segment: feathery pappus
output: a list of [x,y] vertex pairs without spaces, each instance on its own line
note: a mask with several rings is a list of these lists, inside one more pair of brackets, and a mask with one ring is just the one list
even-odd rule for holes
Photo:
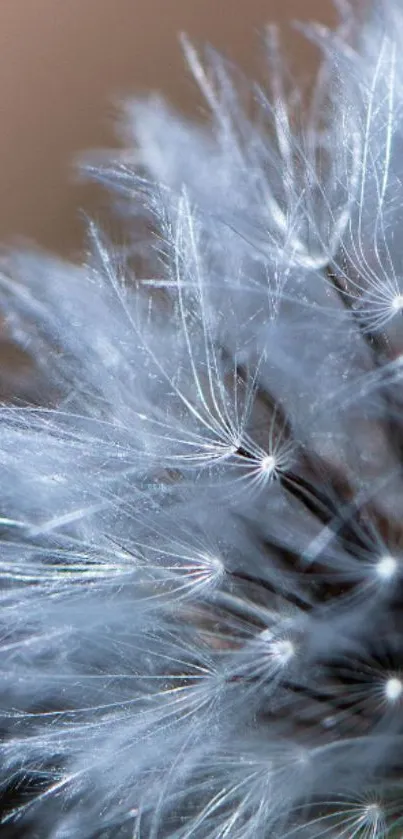
[[339,0],[340,22],[335,31],[312,25],[303,32],[321,49],[321,62],[308,102],[285,65],[275,28],[265,32],[266,85],[253,84],[210,47],[203,56],[184,38],[186,60],[209,108],[207,124],[187,120],[156,98],[128,103],[125,113],[126,149],[87,163],[85,171],[115,193],[125,229],[125,246],[115,245],[95,221],[88,220],[88,257],[77,266],[29,249],[1,254],[0,307],[10,337],[32,360],[31,398],[5,403],[0,411],[0,579],[1,726],[0,767],[3,835],[50,839],[402,839],[403,831],[403,9],[397,0],[369,3],[359,21],[356,6]]

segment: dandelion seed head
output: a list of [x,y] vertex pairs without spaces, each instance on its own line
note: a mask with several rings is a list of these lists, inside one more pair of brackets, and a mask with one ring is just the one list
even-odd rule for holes
[[379,558],[375,566],[375,571],[378,578],[383,582],[387,582],[393,579],[396,575],[398,567],[398,563],[395,557],[389,555],[385,555]]
[[203,553],[200,557],[201,568],[216,586],[219,584],[225,574],[225,565],[223,560],[220,556],[209,553]]
[[395,676],[389,678],[386,682],[384,686],[384,694],[387,701],[393,704],[400,700],[403,690],[403,683],[401,679]]
[[276,470],[277,462],[275,456],[270,454],[263,457],[261,461],[260,467],[265,476],[268,478],[272,477]]
[[211,111],[210,125],[189,122],[155,98],[128,105],[125,132],[130,148],[97,158],[89,172],[119,193],[118,207],[126,214],[123,241],[117,246],[89,219],[87,256],[80,266],[28,252],[0,253],[0,322],[32,361],[32,382],[0,409],[0,717],[0,784],[8,810],[5,819],[44,839],[127,839],[212,839],[393,837],[403,809],[403,609],[400,573],[403,532],[402,318],[402,258],[403,16],[398,0],[373,0],[358,21],[353,2],[339,0],[340,25],[334,33],[320,26],[309,31],[324,55],[309,105],[283,60],[275,28],[267,30],[265,45],[269,68],[262,86],[249,81],[209,47],[204,61],[185,39],[186,59]]
[[385,815],[382,806],[376,802],[372,802],[362,806],[359,821],[364,829],[370,829],[371,833],[370,835],[377,839],[378,835],[382,835],[384,832],[384,819]]
[[294,643],[288,639],[276,639],[269,642],[267,649],[267,653],[279,667],[285,667],[294,657],[296,653],[296,648]]
[[403,311],[403,295],[401,294],[397,294],[393,299],[391,305],[392,310],[397,313],[402,313]]

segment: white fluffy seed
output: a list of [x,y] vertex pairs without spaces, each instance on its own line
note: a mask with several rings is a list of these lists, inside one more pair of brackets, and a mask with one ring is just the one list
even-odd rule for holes
[[386,698],[388,701],[393,703],[400,699],[403,691],[403,684],[401,680],[397,677],[390,677],[386,682],[384,690]]
[[376,565],[376,573],[378,577],[382,580],[387,581],[391,579],[395,574],[397,569],[397,560],[393,556],[389,555],[385,555],[379,559]]

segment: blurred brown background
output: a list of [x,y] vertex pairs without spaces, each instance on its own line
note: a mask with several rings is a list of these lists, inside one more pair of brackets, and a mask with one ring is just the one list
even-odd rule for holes
[[[73,157],[84,149],[115,144],[114,128],[117,101],[123,96],[158,89],[182,108],[189,109],[197,99],[194,84],[185,69],[177,34],[184,30],[200,44],[207,40],[253,73],[259,50],[259,32],[268,21],[290,22],[294,18],[331,22],[334,15],[330,0],[0,0],[0,241],[9,241],[20,235],[32,238],[38,243],[65,253],[79,248],[82,237],[82,223],[77,208],[95,209],[97,198],[96,189],[74,183]],[[313,52],[302,38],[288,33],[285,37],[301,73],[308,73],[313,60]]]

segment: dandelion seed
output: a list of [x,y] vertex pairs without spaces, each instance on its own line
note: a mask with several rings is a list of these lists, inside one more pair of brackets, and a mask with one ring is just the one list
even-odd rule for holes
[[261,469],[265,476],[269,478],[273,475],[276,469],[276,458],[272,455],[266,455],[261,462]]
[[403,310],[403,294],[399,294],[393,299],[392,304],[392,309],[400,314]]
[[363,808],[363,814],[362,818],[363,826],[370,829],[371,833],[374,837],[378,836],[380,832],[384,832],[384,814],[382,809],[377,803],[372,803]]
[[389,702],[394,703],[399,700],[403,691],[403,683],[399,678],[395,677],[390,677],[385,684],[384,690],[385,696]]
[[387,555],[380,558],[377,562],[375,566],[375,572],[378,578],[383,581],[387,582],[391,580],[395,577],[398,568],[398,564],[396,559],[392,556]]
[[289,640],[276,640],[269,643],[268,654],[280,667],[286,666],[295,654],[295,648],[293,643]]

